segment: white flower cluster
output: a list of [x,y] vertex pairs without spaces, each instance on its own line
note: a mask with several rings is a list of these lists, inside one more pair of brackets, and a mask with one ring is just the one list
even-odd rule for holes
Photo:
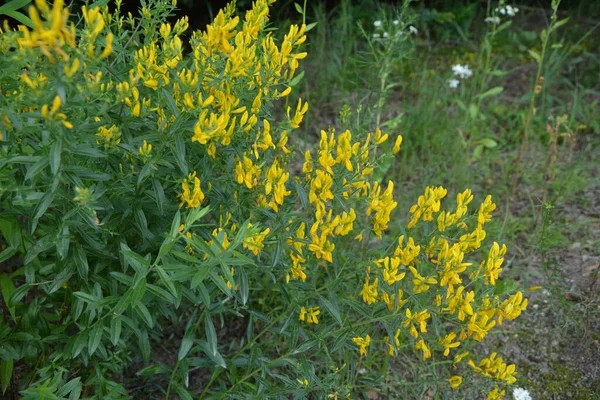
[[[503,16],[513,17],[519,12],[519,8],[510,6],[511,5],[507,5],[502,7],[497,8],[494,10],[495,14],[499,14]],[[495,15],[495,16],[486,17],[484,21],[487,23],[491,23],[496,25],[500,23],[501,20],[499,16]]]
[[[473,72],[468,65],[455,64],[452,68],[454,75],[462,79],[467,79],[473,75]],[[453,78],[448,81],[449,87],[453,89],[458,87],[460,83],[460,79]]]
[[[381,32],[377,32],[373,33],[372,37],[376,39],[381,39],[381,38],[385,39],[389,37],[389,33],[385,31]],[[376,20],[373,24],[377,30],[382,30],[384,29],[382,20]],[[408,26],[408,33],[414,35],[418,35],[418,30],[413,26]],[[398,26],[401,22],[398,20],[393,20],[392,23],[394,26]],[[406,34],[402,31],[398,31],[394,35],[399,36]]]
[[526,389],[519,388],[515,388],[514,390],[513,388],[513,396],[514,400],[532,400],[532,398],[529,393]]
[[496,25],[500,23],[500,18],[497,16],[492,16],[494,17],[489,17],[485,18],[484,22],[489,23],[496,24]]
[[497,8],[496,7],[495,12],[500,14],[502,15],[506,15],[510,17],[514,17],[519,10],[517,7],[513,7],[509,5],[505,5],[507,6]]

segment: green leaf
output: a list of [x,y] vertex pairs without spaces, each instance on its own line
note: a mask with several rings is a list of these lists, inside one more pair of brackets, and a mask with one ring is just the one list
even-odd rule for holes
[[288,84],[289,86],[293,87],[297,85],[302,79],[304,76],[304,71],[302,71],[294,77]]
[[198,270],[194,275],[191,281],[191,288],[194,289],[202,283],[208,274],[209,272],[209,265],[205,264],[204,264],[200,266]]
[[170,368],[164,365],[160,364],[154,364],[146,367],[142,369],[137,372],[136,373],[137,376],[146,376],[163,374],[167,374],[172,372]]
[[3,262],[12,257],[17,253],[17,249],[13,247],[8,247],[1,252],[0,253],[0,263]]
[[75,243],[73,247],[73,253],[74,259],[77,269],[79,276],[86,282],[88,278],[89,266],[86,253],[83,249],[79,244]]
[[82,378],[78,377],[71,380],[65,384],[61,386],[58,392],[57,391],[57,396],[64,397],[68,394],[73,392],[74,391],[81,390],[81,384],[80,380]]
[[161,266],[156,266],[155,268],[159,276],[160,280],[174,297],[177,298],[177,291],[171,279]]
[[148,309],[143,303],[140,303],[135,306],[135,310],[145,323],[151,328],[153,327],[153,320]]
[[476,161],[477,160],[480,158],[483,151],[483,145],[477,145],[474,150],[473,153],[472,157],[472,161]]
[[0,291],[2,292],[2,296],[8,310],[14,322],[16,322],[15,310],[15,306],[10,306],[9,304],[11,296],[15,293],[15,287],[11,279],[8,275],[4,274],[0,274]]
[[98,321],[93,328],[88,339],[88,351],[90,356],[93,355],[100,344],[102,338],[103,332],[103,325],[102,321]]
[[205,332],[209,348],[213,356],[217,356],[216,355],[218,351],[217,348],[217,338],[215,328],[213,324],[211,316],[207,315],[205,319]]
[[177,384],[175,388],[182,400],[193,400],[193,398],[189,391],[182,386],[178,384]]
[[44,168],[49,165],[49,160],[47,157],[43,157],[29,168],[25,177],[25,180],[30,180],[39,175]]
[[97,297],[91,294],[80,291],[78,291],[73,293],[74,296],[90,304],[95,306],[99,303],[100,299]]
[[541,57],[537,51],[530,49],[529,48],[528,52],[536,62],[538,64],[542,63],[541,62]]
[[70,234],[68,225],[64,224],[59,235],[57,239],[56,246],[57,252],[61,259],[65,259],[68,253],[69,248],[70,244]]
[[226,296],[231,297],[231,292],[225,281],[218,274],[213,271],[209,271],[208,275],[213,282]]
[[117,345],[120,337],[122,326],[121,318],[120,317],[116,317],[111,320],[110,333],[110,337],[111,343],[115,346]]
[[34,214],[32,220],[32,226],[31,231],[34,232],[37,227],[37,223],[39,219],[47,210],[51,204],[54,199],[56,192],[54,186],[50,191],[46,192],[42,197],[34,210]]
[[304,10],[303,10],[302,6],[297,3],[294,3],[295,8],[298,13],[302,15],[304,14]]
[[62,140],[56,140],[52,145],[50,151],[49,157],[49,161],[51,169],[52,174],[55,175],[57,174],[61,161],[62,144]]
[[306,26],[305,33],[307,33],[311,30],[319,23],[315,22],[312,22],[314,23],[311,23],[307,25]]
[[249,288],[248,277],[246,273],[244,268],[238,268],[238,275],[239,279],[240,293],[243,306],[244,304],[245,306],[247,302],[249,297]]
[[497,147],[497,142],[494,140],[490,138],[484,138],[479,141],[480,144],[487,148],[493,148]]
[[480,99],[482,99],[500,94],[504,89],[502,86],[498,86],[491,89],[490,89],[484,93],[479,95]]
[[201,348],[204,352],[214,363],[222,368],[226,369],[227,367],[225,360],[223,358],[219,352],[215,354],[213,354],[211,349],[207,342],[202,341],[201,345],[200,346]]
[[8,307],[15,307],[20,302],[30,289],[30,285],[26,284],[24,284],[16,288],[16,289],[11,296],[9,301],[8,303]]
[[149,341],[148,334],[147,330],[143,329],[142,329],[139,336],[139,344],[142,355],[143,358],[145,363],[148,363],[150,358],[151,353],[151,349]]
[[146,259],[140,255],[132,251],[124,242],[120,244],[121,249],[121,253],[124,257],[126,263],[132,267],[136,272],[142,276],[146,276],[150,265]]
[[552,32],[562,26],[566,24],[569,20],[568,16],[567,18],[561,20],[555,23],[551,28],[550,32]]
[[34,29],[34,25],[30,18],[23,14],[23,13],[16,11],[10,10],[8,11],[0,12],[0,14],[3,14],[7,16],[16,20],[32,29]]
[[12,0],[1,6],[0,7],[0,14],[4,14],[8,11],[13,11],[22,8],[31,3],[31,0]]
[[132,304],[137,305],[142,299],[146,291],[147,283],[146,279],[147,278],[143,277],[137,281],[133,288],[132,294],[131,297]]
[[507,75],[508,73],[508,71],[502,70],[495,70],[490,73],[493,76],[501,77]]
[[160,214],[163,214],[164,210],[164,205],[166,201],[164,190],[159,180],[155,179],[153,179],[152,183],[153,187],[154,195],[158,210]]
[[[195,338],[195,324],[189,322],[184,335],[184,336],[181,342],[180,348],[178,354],[178,361],[183,360],[187,355],[193,346]],[[190,321],[193,321],[193,317]]]
[[10,385],[13,371],[14,363],[13,359],[9,358],[8,360],[3,360],[5,359],[0,360],[0,377],[2,388],[3,395]]
[[183,175],[187,176],[189,171],[188,166],[186,159],[186,149],[184,139],[182,135],[178,134],[175,138],[175,153],[174,151],[175,160]]
[[319,295],[319,299],[321,304],[336,320],[339,324],[341,326],[343,325],[338,306],[325,298]]

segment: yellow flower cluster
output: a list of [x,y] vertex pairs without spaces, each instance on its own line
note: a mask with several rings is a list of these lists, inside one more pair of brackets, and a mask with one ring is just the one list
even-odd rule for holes
[[301,307],[299,318],[300,321],[305,321],[310,324],[317,324],[319,323],[318,318],[319,313],[320,315],[320,307],[316,306],[318,307],[313,307],[309,308]]
[[[366,273],[365,280],[360,294],[364,302],[371,305],[381,302],[386,303],[386,309],[392,312],[404,307],[404,318],[398,336],[404,334],[414,339],[413,346],[415,350],[420,351],[424,360],[430,358],[433,352],[439,350],[446,357],[469,340],[482,341],[496,324],[501,324],[504,318],[511,319],[518,317],[528,304],[520,291],[503,301],[485,290],[486,286],[495,286],[502,269],[506,247],[494,242],[479,267],[465,261],[466,255],[481,247],[482,242],[485,237],[484,225],[490,221],[495,205],[488,195],[480,205],[475,215],[468,215],[468,207],[474,198],[471,191],[467,190],[457,195],[455,209],[449,212],[441,209],[441,202],[448,192],[442,187],[428,187],[412,208],[407,232],[417,234],[417,222],[430,221],[432,226],[422,229],[434,229],[426,246],[416,245],[413,237],[401,236],[392,255],[374,260],[371,265],[365,267]],[[515,365],[508,366],[494,356],[483,361],[477,368],[471,359],[470,365],[485,376],[489,376],[508,384],[515,383]],[[432,317],[442,321],[451,321],[455,329],[446,331],[434,341],[435,332],[428,332],[428,324]],[[453,376],[448,381],[453,390],[462,383],[462,376]],[[390,355],[395,355],[387,335],[384,339]],[[456,356],[454,363],[458,363],[470,353],[466,352]],[[470,225],[474,227],[470,233],[460,235],[460,231],[468,230]],[[406,291],[416,299],[402,299]],[[404,279],[409,271],[413,279],[409,281]],[[359,345],[361,354],[367,350]]]

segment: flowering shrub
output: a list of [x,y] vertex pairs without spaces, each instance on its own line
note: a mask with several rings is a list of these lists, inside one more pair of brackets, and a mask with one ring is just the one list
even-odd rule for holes
[[[232,4],[220,12],[204,32],[193,32],[187,52],[181,38],[189,26],[185,17],[172,25],[165,22],[176,2],[163,0],[149,2],[138,18],[121,16],[119,0],[114,15],[105,7],[81,8],[82,22],[76,26],[61,0],[50,6],[40,0],[29,11],[34,28],[5,29],[0,37],[1,99],[0,229],[3,247],[0,259],[9,266],[0,277],[6,309],[0,322],[2,385],[5,392],[17,365],[23,378],[13,383],[24,397],[125,398],[130,395],[121,378],[133,361],[143,360],[138,376],[154,375],[165,383],[167,399],[173,392],[190,399],[189,375],[201,368],[207,373],[200,397],[313,395],[317,398],[352,395],[368,384],[357,382],[356,372],[363,361],[372,376],[381,376],[384,365],[366,360],[414,353],[425,362],[433,360],[457,367],[460,374],[448,372],[446,388],[459,388],[463,374],[478,373],[498,384],[487,398],[499,398],[516,379],[515,364],[508,365],[495,353],[479,361],[467,348],[483,340],[494,326],[517,317],[528,304],[520,292],[510,295],[497,283],[507,247],[485,244],[485,228],[495,207],[489,195],[473,212],[468,211],[474,197],[469,189],[457,195],[455,206],[441,208],[448,191],[430,186],[411,208],[408,225],[390,247],[387,235],[395,211],[394,184],[373,179],[380,155],[400,152],[402,139],[380,132],[322,131],[318,145],[299,162],[288,140],[308,111],[308,103],[283,104],[295,83],[307,27],[292,25],[280,42],[269,28],[269,0],[257,0],[243,19],[235,16]],[[176,333],[178,358],[171,363],[157,361],[155,348]],[[275,107],[284,107],[280,121],[273,117]],[[295,163],[302,164],[301,172],[293,174]]]

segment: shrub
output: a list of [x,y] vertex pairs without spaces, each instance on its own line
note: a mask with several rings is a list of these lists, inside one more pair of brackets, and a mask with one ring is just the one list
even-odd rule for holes
[[[516,371],[494,353],[478,363],[466,348],[484,339],[493,326],[518,316],[528,303],[519,292],[507,298],[508,288],[496,286],[506,248],[495,243],[481,255],[486,225],[495,207],[489,195],[474,213],[468,210],[473,198],[470,189],[458,194],[455,208],[443,212],[441,202],[447,193],[443,187],[429,187],[410,210],[410,220],[401,238],[385,237],[396,206],[393,181],[383,184],[372,178],[380,155],[399,152],[402,136],[392,138],[381,132],[322,131],[318,146],[299,161],[287,139],[300,125],[309,105],[302,101],[282,105],[299,79],[297,74],[308,27],[293,25],[279,42],[268,21],[270,0],[257,0],[242,20],[231,5],[222,10],[205,32],[193,32],[187,49],[181,38],[188,26],[185,17],[172,25],[165,22],[176,1],[150,0],[137,18],[120,16],[120,0],[113,15],[104,7],[82,8],[78,25],[60,0],[49,6],[41,0],[29,10],[33,28],[5,29],[0,37],[1,141],[0,195],[3,273],[0,277],[5,306],[0,324],[2,385],[5,392],[16,369],[21,378],[13,383],[25,398],[126,398],[136,391],[124,385],[126,372],[136,368],[138,377],[154,375],[168,397],[174,393],[191,399],[190,375],[202,372],[201,397],[336,396],[354,395],[368,387],[387,384],[381,379],[393,357],[416,353],[421,360],[483,374],[500,385],[487,397],[499,398],[505,385],[514,383]],[[463,378],[446,368],[447,375],[430,384],[458,388]],[[164,342],[178,356],[160,360],[155,349]]]

